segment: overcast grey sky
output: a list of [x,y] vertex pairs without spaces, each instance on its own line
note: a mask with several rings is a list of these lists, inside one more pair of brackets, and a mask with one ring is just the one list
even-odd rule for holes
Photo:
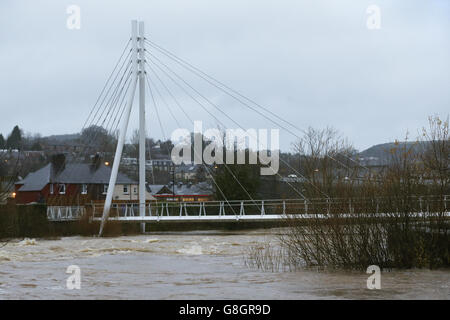
[[[341,131],[360,150],[375,144],[402,138],[407,129],[415,136],[418,129],[427,124],[427,115],[436,114],[446,117],[450,109],[450,1],[442,0],[412,1],[350,0],[308,1],[214,0],[102,1],[98,0],[48,1],[1,0],[0,5],[0,133],[6,136],[16,123],[26,131],[43,135],[73,133],[80,130],[130,34],[130,19],[145,20],[147,37],[301,127],[322,127],[330,125]],[[222,96],[215,90],[202,87],[202,93],[212,98],[228,113],[248,128],[272,128],[270,123]],[[81,7],[81,30],[69,30],[66,26],[66,7],[73,4]],[[381,8],[381,30],[368,30],[366,8],[373,3]],[[179,92],[179,98],[194,119],[203,120],[212,127],[216,124]],[[150,104],[147,112],[150,136],[162,137]],[[161,115],[167,135],[177,126],[163,110]],[[287,150],[294,137],[282,133],[282,149]],[[137,114],[133,113],[129,131],[137,127]],[[185,127],[193,130],[186,120]]]

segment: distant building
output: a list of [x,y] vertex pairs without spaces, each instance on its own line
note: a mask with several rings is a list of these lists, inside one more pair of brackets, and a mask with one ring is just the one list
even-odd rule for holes
[[133,166],[138,164],[138,162],[136,158],[123,157],[121,160],[121,164],[125,165],[126,166]]
[[[24,179],[15,184],[16,199],[16,203],[23,204],[34,202],[38,202],[45,203],[49,205],[63,205],[84,204],[94,200],[104,200],[106,197],[111,171],[111,167],[104,164],[97,157],[93,163],[75,163],[65,164],[65,158],[62,154],[52,158],[52,162],[40,169],[27,175]],[[113,195],[113,200],[138,200],[138,182],[134,181],[122,173],[119,173]],[[151,194],[147,192],[146,200],[154,200]]]
[[210,179],[211,177],[210,170],[212,169],[205,169],[205,165],[193,164],[185,165],[187,164],[182,164],[176,168],[175,173],[175,178],[178,180],[186,181],[187,182],[191,182],[197,180],[201,180]]
[[184,202],[193,201],[211,201],[213,198],[213,190],[212,185],[206,182],[197,183],[197,184],[179,182],[174,185],[172,183],[165,185],[147,185],[147,191],[151,193],[153,197],[157,200],[168,201],[180,201]]
[[[147,171],[156,170],[169,172],[174,166],[174,165],[171,159],[151,159],[145,161],[145,166]],[[125,166],[137,166],[138,164],[138,159],[136,158],[128,158],[124,157],[126,158],[122,158],[121,163]]]
[[35,159],[40,159],[44,157],[45,157],[45,153],[42,151],[20,151],[16,149],[9,150],[1,149],[0,150],[0,156],[3,161],[17,160],[21,160],[28,159],[26,160]]
[[58,154],[63,153],[65,154],[78,153],[86,149],[86,146],[83,145],[79,143],[68,141],[66,142],[49,142],[43,143],[42,147],[44,152],[48,154]]
[[151,160],[147,160],[146,163],[146,169],[149,170],[154,170],[165,171],[169,172],[174,166],[174,164],[172,160],[170,159],[155,159]]
[[196,166],[198,165],[188,165],[182,164],[182,165],[177,168],[176,167],[175,176],[177,180],[191,181],[195,179],[198,167]]

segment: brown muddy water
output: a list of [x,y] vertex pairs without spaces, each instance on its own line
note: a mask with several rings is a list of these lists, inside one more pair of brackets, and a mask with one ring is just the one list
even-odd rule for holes
[[[0,249],[0,299],[450,299],[450,270],[414,270],[381,272],[381,290],[368,290],[366,283],[368,275],[363,272],[347,272],[304,270],[293,272],[265,272],[247,268],[244,262],[245,251],[251,246],[275,241],[276,229],[231,232],[217,231],[173,233],[153,233],[144,235],[109,238],[69,237],[54,240],[13,240]],[[78,265],[81,271],[81,289],[69,290],[65,283],[70,274],[65,273],[70,265]]]

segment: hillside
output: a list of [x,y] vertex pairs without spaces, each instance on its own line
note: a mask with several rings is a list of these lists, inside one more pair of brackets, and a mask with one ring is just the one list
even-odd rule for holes
[[420,153],[424,145],[413,142],[400,142],[397,144],[393,142],[388,143],[378,144],[371,147],[359,153],[358,155],[361,161],[368,163],[366,164],[376,165],[387,164],[389,161],[389,151],[394,148],[401,148],[406,146],[407,149],[411,148],[416,153]]

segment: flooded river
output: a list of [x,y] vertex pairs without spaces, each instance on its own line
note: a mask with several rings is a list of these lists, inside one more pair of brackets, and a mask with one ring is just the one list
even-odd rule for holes
[[[366,284],[368,275],[363,272],[338,272],[306,270],[291,272],[265,272],[247,268],[243,258],[247,248],[275,240],[276,230],[254,230],[250,231],[226,232],[218,231],[206,232],[163,233],[107,238],[68,237],[55,240],[25,239],[13,240],[0,248],[0,299],[450,299],[450,270],[417,270],[382,272],[381,277],[381,290],[368,290]],[[81,273],[81,289],[69,290],[65,284],[69,275],[65,272],[70,265],[79,266]]]

